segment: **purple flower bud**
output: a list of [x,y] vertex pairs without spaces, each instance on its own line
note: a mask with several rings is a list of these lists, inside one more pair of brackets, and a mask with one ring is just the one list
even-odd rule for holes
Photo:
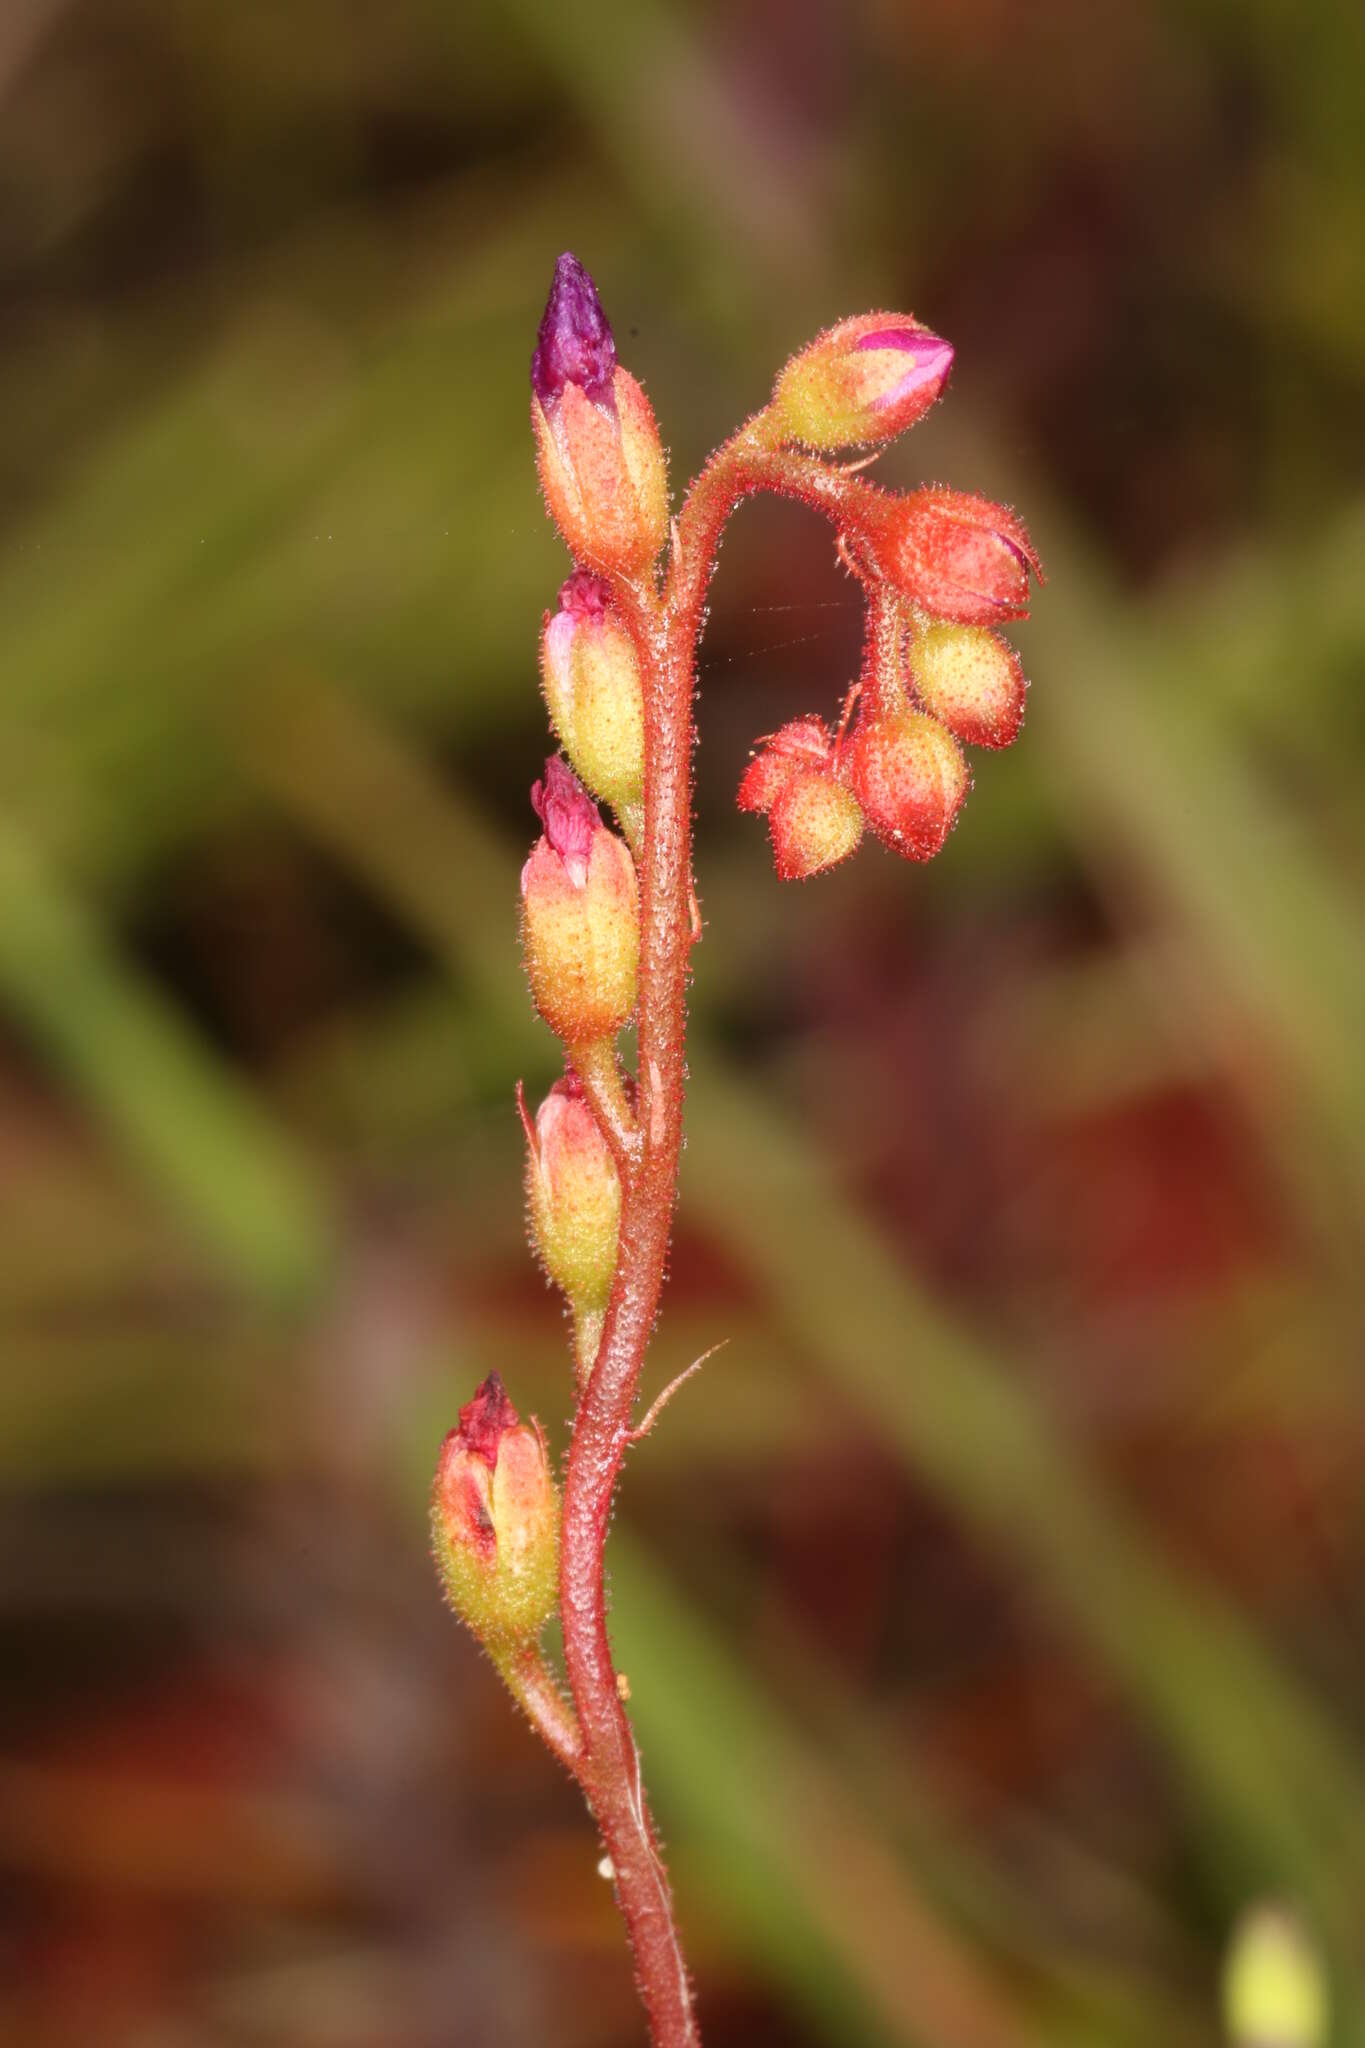
[[603,579],[585,570],[577,569],[561,584],[558,595],[561,611],[576,622],[588,620],[600,622],[611,603],[611,586]]
[[542,406],[548,409],[561,395],[567,384],[576,384],[592,401],[611,403],[616,358],[614,339],[591,277],[572,254],[565,251],[558,260],[531,364],[532,387]]
[[575,886],[582,887],[585,883],[594,832],[602,826],[597,808],[575,775],[557,755],[547,758],[544,778],[534,784],[531,794],[532,806],[544,825],[546,838],[554,853],[559,856]]
[[666,462],[652,410],[637,380],[618,364],[614,340],[591,278],[570,252],[559,258],[531,364],[531,415],[541,482],[547,506],[574,557],[586,568],[607,575],[639,573],[657,556],[668,534]]
[[472,1399],[460,1409],[460,1435],[466,1448],[481,1458],[490,1469],[496,1467],[499,1444],[509,1429],[517,1425],[518,1417],[498,1373],[494,1370],[481,1385]]

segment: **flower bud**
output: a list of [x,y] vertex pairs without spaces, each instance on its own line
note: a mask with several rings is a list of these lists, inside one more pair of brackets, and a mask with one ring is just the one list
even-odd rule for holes
[[915,691],[923,707],[962,742],[994,748],[1008,747],[1017,736],[1023,720],[1027,684],[1018,655],[1005,641],[985,627],[932,623],[915,635],[910,646],[910,671]]
[[1321,2048],[1328,2035],[1329,2013],[1324,1967],[1316,1948],[1297,1916],[1282,1907],[1266,1904],[1248,1909],[1237,1927],[1226,1959],[1223,1987],[1224,2015],[1232,2048]]
[[873,313],[840,322],[787,362],[776,383],[773,406],[789,438],[822,452],[890,440],[914,424],[932,405],[945,387],[954,357],[953,347],[905,315]]
[[634,643],[612,607],[610,588],[600,579],[581,569],[566,580],[559,593],[560,610],[546,618],[542,641],[542,677],[545,696],[555,729],[575,768],[589,788],[620,812],[642,800],[644,737],[642,680]]
[[965,798],[971,780],[966,761],[955,741],[937,721],[922,713],[907,710],[861,719],[842,757],[840,771],[860,803],[868,825],[882,842],[908,859],[926,861],[940,850]]
[[527,1194],[532,1240],[548,1275],[563,1291],[577,1311],[598,1311],[606,1307],[615,1268],[622,1192],[613,1157],[577,1077],[569,1074],[554,1085],[528,1130]]
[[549,509],[573,555],[598,571],[633,573],[646,567],[662,547],[669,525],[664,455],[652,411],[637,381],[617,365],[614,339],[591,277],[567,251],[559,258],[531,366],[533,424],[541,483]]
[[859,804],[848,786],[835,780],[831,766],[797,769],[770,805],[769,824],[777,873],[781,879],[803,879],[839,863],[855,850],[863,836],[864,820]]
[[533,999],[549,1027],[571,1046],[586,1044],[619,1031],[634,1008],[638,957],[638,895],[633,863],[627,847],[602,825],[595,805],[566,765],[556,757],[547,760],[544,780],[533,786],[532,802],[545,827],[522,870],[523,942]]
[[432,1550],[450,1605],[480,1638],[495,1645],[534,1638],[556,1610],[560,1504],[538,1423],[522,1424],[495,1371],[461,1410],[459,1427],[446,1436],[439,1456],[431,1502]]
[[866,534],[876,572],[907,598],[935,617],[964,624],[991,624],[1028,614],[1030,572],[1042,582],[1042,566],[1022,522],[1008,509],[981,496],[933,486],[890,501],[878,527]]
[[817,716],[811,715],[788,723],[764,741],[746,768],[737,793],[737,807],[744,812],[767,812],[781,791],[803,767],[818,767],[829,759],[832,739],[825,722]]

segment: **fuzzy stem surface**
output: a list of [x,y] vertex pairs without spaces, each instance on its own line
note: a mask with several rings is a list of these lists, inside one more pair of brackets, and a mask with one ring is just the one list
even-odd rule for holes
[[531,1643],[492,1648],[491,1654],[496,1668],[512,1695],[549,1748],[575,1776],[581,1771],[582,1741],[575,1717],[554,1679],[537,1644]]
[[685,984],[689,931],[692,671],[699,617],[671,617],[646,587],[627,585],[617,591],[640,657],[645,703],[644,829],[640,865],[639,1069],[636,1148],[624,1186],[617,1270],[598,1355],[576,1415],[565,1486],[561,1554],[561,1610],[566,1670],[583,1734],[584,1754],[579,1774],[603,1836],[634,1955],[637,1979],[656,2048],[694,2048],[700,2040],[665,1871],[643,1791],[639,1755],[619,1691],[607,1633],[603,1554],[616,1478],[628,1443],[633,1405],[661,1290],[671,1232],[682,1118]]
[[621,1697],[608,1636],[603,1554],[616,1481],[632,1435],[632,1413],[661,1292],[672,1231],[683,1119],[686,975],[695,928],[691,852],[692,749],[696,654],[708,586],[724,522],[741,498],[764,489],[800,499],[842,525],[856,502],[877,500],[882,494],[815,460],[780,448],[768,417],[761,413],[716,453],[694,486],[678,522],[663,597],[646,584],[618,577],[614,594],[636,645],[644,691],[644,816],[638,862],[641,926],[638,1013],[638,1101],[628,1123],[600,1050],[582,1077],[624,1172],[618,1264],[600,1346],[576,1415],[564,1492],[561,1557],[561,1613],[566,1669],[584,1745],[576,1767],[607,1847],[655,2048],[699,2048],[700,2041],[666,1873],[643,1790],[639,1755]]
[[570,1061],[581,1082],[623,1181],[629,1176],[639,1149],[635,1114],[627,1095],[615,1046],[610,1039],[602,1039],[569,1049]]

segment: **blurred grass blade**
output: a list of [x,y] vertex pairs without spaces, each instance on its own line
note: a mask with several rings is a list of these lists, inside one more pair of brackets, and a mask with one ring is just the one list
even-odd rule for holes
[[[869,1417],[969,1523],[1007,1553],[1030,1561],[1040,1593],[1063,1605],[1176,1755],[1194,1792],[1220,1822],[1228,1854],[1249,1854],[1281,1885],[1312,1900],[1340,1943],[1346,1932],[1344,1902],[1362,1865],[1360,1771],[1343,1744],[1223,1600],[1179,1571],[1090,1476],[1027,1391],[923,1295],[790,1127],[745,1081],[711,1061],[696,1047],[683,1197],[763,1284],[792,1339],[865,1404]],[[382,858],[354,848],[350,856],[456,971],[470,971],[509,1029],[521,1000],[500,947],[491,952],[475,895],[453,889],[433,920],[427,864],[433,834],[469,838],[475,873],[511,872],[513,863],[472,806],[427,782],[417,806],[433,814],[409,834],[402,800],[381,805],[390,829]],[[370,748],[351,706],[312,702],[324,745],[358,767]],[[351,806],[340,799],[319,816],[317,785],[284,769],[272,778],[340,851]],[[399,741],[386,734],[379,750],[392,791],[417,790],[423,774],[406,766]]]
[[1340,1940],[1347,1938],[1350,1900],[1361,1872],[1362,1787],[1356,1762],[1311,1704],[1274,1664],[1226,1603],[1173,1565],[1085,1471],[1029,1394],[920,1292],[786,1121],[765,1106],[757,1092],[697,1054],[689,1107],[694,1141],[687,1154],[684,1198],[763,1284],[795,1343],[864,1404],[869,1418],[959,1513],[1032,1571],[1039,1592],[1061,1603],[1179,1757],[1192,1790],[1223,1824],[1225,1842],[1260,1858],[1292,1889],[1313,1900]]
[[[940,1798],[933,1754],[839,1674],[836,1664],[807,1633],[811,1617],[787,1627],[767,1597],[762,1608],[764,1644],[781,1698],[796,1701],[808,1740],[851,1798],[876,1815],[894,1851],[917,1872],[958,1924],[1002,1961],[1053,1979],[1097,2037],[1130,2048],[1203,2043],[1202,2017],[1178,2007],[1168,1987],[1190,1977],[1195,1960],[1166,1902],[1151,1885],[1064,1830],[1013,1812],[1007,1829],[1011,1852],[1026,1840],[1026,1879],[1013,1872],[1011,1854],[988,1858]],[[1067,1947],[1057,1934],[1058,1902],[1085,1898],[1087,1931],[1084,1952]],[[718,1575],[743,1574],[746,1561],[737,1553],[719,1560]],[[1133,1958],[1121,1968],[1104,1959],[1117,1945]]]
[[296,1300],[315,1293],[326,1269],[329,1231],[319,1188],[306,1164],[242,1084],[224,1070],[167,1002],[116,954],[89,913],[68,896],[14,827],[0,822],[0,997],[46,1058],[63,1071],[174,1213],[249,1289],[271,1300]]
[[[483,1006],[498,1014],[500,1041],[513,1029],[529,1054],[546,1049],[545,1033],[530,1011],[516,928],[517,866],[504,839],[487,828],[457,787],[443,783],[419,753],[365,707],[318,680],[295,673],[279,675],[249,702],[242,738],[248,768],[290,815],[368,884],[456,977],[473,980]],[[528,843],[535,823],[527,803]]]
[[[1256,766],[1232,717],[1218,714],[1217,644],[1233,614],[1239,640],[1280,645],[1282,666],[1293,661],[1304,604],[1326,606],[1321,631],[1359,632],[1359,578],[1317,589],[1311,562],[1296,606],[1287,595],[1274,561],[1250,578],[1242,561],[1169,602],[1170,618],[1127,602],[1063,513],[1053,507],[1036,520],[1052,578],[1066,602],[1041,604],[1023,632],[1030,669],[1047,683],[1032,694],[1029,729],[1056,784],[1055,818],[1099,882],[1119,896],[1121,919],[1131,924],[1133,896],[1163,911],[1168,926],[1146,957],[1160,963],[1154,985],[1183,1040],[1198,1034],[1240,1092],[1324,1236],[1358,1257],[1365,1188],[1365,922],[1359,902],[1269,776]],[[976,431],[961,440],[961,455],[1012,492],[996,452],[1002,440]],[[1351,504],[1323,537],[1323,550],[1358,533],[1360,510]],[[1286,1086],[1267,1083],[1263,1054],[1274,1053]]]
[[750,320],[761,315],[763,278],[778,275],[789,290],[819,265],[821,195],[801,152],[784,145],[779,112],[763,93],[737,91],[729,68],[703,51],[683,10],[665,0],[601,0],[588,36],[573,11],[543,5],[540,0],[514,0],[510,11],[541,60],[553,69],[616,158],[635,196],[673,239],[687,243],[696,259],[696,290],[714,298],[715,315],[733,324],[741,307]]
[[933,2043],[935,2048],[1041,2048],[1046,2036],[1021,2013],[919,1891],[882,1839],[857,1818],[845,1791],[713,1639],[639,1547],[618,1533],[611,1548],[613,1604],[623,1663],[632,1673],[632,1710],[640,1729],[647,1768],[668,1806],[709,1843],[708,1882],[723,1871],[728,1903],[770,1961],[820,2018],[831,2041]]
[[[1049,681],[1051,698],[1037,722],[1067,773],[1068,795],[1061,812],[1081,834],[1090,862],[1134,876],[1176,916],[1189,938],[1177,956],[1166,948],[1161,994],[1190,1022],[1213,1034],[1217,1053],[1226,1063],[1228,1011],[1256,1020],[1285,1062],[1295,1086],[1287,1101],[1262,1087],[1252,1091],[1252,1107],[1261,1124],[1279,1125],[1277,1151],[1304,1152],[1306,1131],[1288,1115],[1297,1100],[1311,1112],[1311,1157],[1335,1153],[1346,1167],[1354,1197],[1356,1243],[1365,1176],[1365,924],[1335,877],[1241,753],[1236,736],[1199,713],[1196,688],[1179,710],[1149,686],[1140,695],[1127,678],[1161,671],[1159,646],[1137,645],[1127,665],[1073,646]],[[1209,991],[1202,1001],[1189,1001],[1191,986]]]

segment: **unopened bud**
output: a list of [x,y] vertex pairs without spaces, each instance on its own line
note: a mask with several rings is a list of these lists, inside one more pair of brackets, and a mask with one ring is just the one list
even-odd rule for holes
[[890,501],[877,527],[866,535],[875,569],[894,588],[933,616],[963,624],[991,624],[1028,614],[1030,573],[1043,581],[1041,563],[1022,522],[1006,507],[980,496],[933,486]]
[[612,605],[610,587],[601,579],[581,569],[566,580],[559,593],[559,611],[546,618],[542,641],[542,677],[546,701],[557,733],[585,785],[620,812],[640,803],[643,789],[644,720],[641,675],[634,644]]
[[638,894],[633,862],[625,844],[603,826],[595,805],[565,763],[552,756],[531,800],[545,827],[522,870],[523,944],[533,999],[549,1027],[569,1045],[583,1045],[614,1034],[626,1022],[635,1004],[638,953]]
[[433,1554],[450,1604],[477,1636],[495,1646],[535,1638],[556,1609],[560,1504],[538,1423],[522,1424],[495,1371],[461,1410],[459,1427],[448,1434],[441,1447],[432,1494],[431,1523]]
[[836,324],[789,361],[777,380],[773,406],[789,438],[825,453],[847,446],[885,442],[908,429],[930,408],[944,388],[955,356],[952,346],[905,315],[870,313]]
[[736,801],[741,812],[768,812],[778,795],[801,769],[820,766],[828,760],[831,752],[831,738],[827,725],[817,716],[812,715],[788,723],[761,743],[741,778]]
[[531,364],[532,414],[541,482],[549,509],[574,557],[604,573],[640,571],[653,560],[666,538],[668,513],[664,455],[653,413],[637,381],[617,364],[613,335],[590,276],[570,253],[560,256]]
[[1328,2033],[1328,1998],[1322,1961],[1298,1917],[1278,1905],[1261,1905],[1248,1910],[1235,1931],[1225,1964],[1223,1998],[1226,2023],[1232,2048],[1322,2048]]
[[863,835],[864,819],[857,799],[846,785],[835,780],[832,768],[798,768],[775,797],[768,816],[777,873],[781,879],[803,879],[834,866],[854,852]]
[[964,743],[1003,749],[1014,741],[1022,725],[1027,685],[1018,655],[1005,641],[985,627],[934,623],[926,626],[912,638],[909,659],[913,686],[923,707]]
[[615,1268],[621,1205],[621,1186],[612,1155],[577,1077],[570,1075],[558,1081],[542,1104],[528,1133],[527,1189],[531,1236],[548,1275],[564,1292],[577,1312],[596,1312],[606,1307]]
[[966,762],[954,739],[936,720],[922,713],[907,710],[861,719],[842,757],[840,771],[858,799],[870,829],[893,850],[910,860],[927,860],[940,850],[965,798],[971,780]]

